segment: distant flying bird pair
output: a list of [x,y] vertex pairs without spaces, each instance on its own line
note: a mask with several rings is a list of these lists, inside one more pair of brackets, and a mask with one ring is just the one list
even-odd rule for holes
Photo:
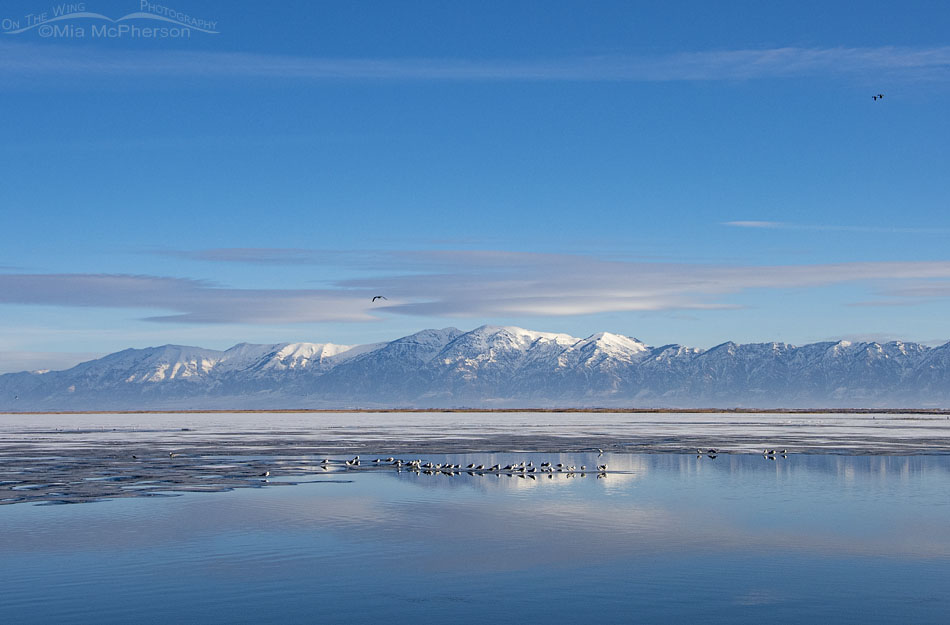
[[872,96],[872,99],[876,101],[876,100],[885,98],[884,97],[884,94],[880,94],[875,95]]

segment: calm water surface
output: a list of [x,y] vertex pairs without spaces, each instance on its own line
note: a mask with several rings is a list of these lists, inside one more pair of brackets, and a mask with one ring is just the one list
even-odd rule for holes
[[[4,623],[310,623],[329,619],[362,622],[414,618],[424,622],[479,623],[497,621],[526,623],[741,622],[947,623],[950,600],[950,456],[793,456],[772,461],[759,456],[609,455],[475,454],[425,457],[433,462],[484,463],[549,460],[587,466],[608,461],[610,474],[530,479],[506,476],[428,475],[389,471],[321,475],[273,476],[267,488],[68,505],[11,505],[0,507],[0,600]],[[274,485],[282,479],[303,481],[297,486]]]

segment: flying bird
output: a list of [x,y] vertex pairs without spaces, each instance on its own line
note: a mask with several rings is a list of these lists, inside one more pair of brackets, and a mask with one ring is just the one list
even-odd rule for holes
[[372,302],[374,302],[378,299],[387,300],[387,298],[383,296],[379,295],[373,297]]
[[874,95],[872,97],[873,100],[883,99],[884,95],[885,94],[878,93],[880,94]]

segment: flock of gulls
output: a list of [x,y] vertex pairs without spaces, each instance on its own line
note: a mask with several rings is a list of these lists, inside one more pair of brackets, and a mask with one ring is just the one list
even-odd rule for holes
[[[420,459],[404,459],[392,457],[376,458],[370,461],[364,461],[357,455],[350,459],[336,459],[324,458],[317,464],[323,471],[338,470],[389,470],[413,472],[418,475],[442,475],[453,476],[465,474],[472,476],[483,476],[487,475],[517,477],[535,480],[539,477],[546,477],[550,479],[559,474],[567,478],[584,477],[589,473],[601,478],[607,477],[608,464],[596,464],[591,466],[560,463],[544,461],[536,465],[533,461],[523,461],[504,465],[500,463],[490,465],[474,463],[464,465],[457,463],[437,463]],[[762,456],[773,461],[778,457],[787,458],[787,450],[765,449]],[[698,458],[704,456],[715,459],[720,452],[716,448],[697,449]],[[271,471],[266,471],[258,477],[268,477]],[[603,456],[604,451],[598,448],[599,457]]]
[[542,462],[537,465],[532,461],[525,461],[503,465],[499,463],[490,465],[471,463],[466,466],[454,463],[444,463],[424,462],[420,459],[403,459],[392,457],[374,459],[365,464],[358,455],[349,460],[339,460],[324,458],[319,464],[325,471],[334,468],[346,470],[359,470],[363,468],[394,469],[398,472],[407,471],[423,475],[447,475],[452,476],[464,474],[475,476],[494,475],[534,479],[545,476],[553,478],[555,474],[562,474],[568,477],[584,477],[588,472],[596,474],[598,478],[607,477],[608,464],[600,464],[589,467],[585,465],[570,465],[562,463]]

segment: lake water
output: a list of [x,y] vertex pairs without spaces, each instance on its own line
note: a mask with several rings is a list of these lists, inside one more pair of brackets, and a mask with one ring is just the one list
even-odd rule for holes
[[269,477],[233,491],[117,499],[79,505],[0,505],[0,617],[4,623],[285,623],[403,621],[461,623],[779,622],[892,623],[946,623],[950,604],[950,456],[793,455],[771,459],[751,454],[720,455],[715,459],[694,454],[484,453],[421,456],[424,460],[444,464],[543,462],[610,467],[604,477],[595,472],[533,476],[399,472],[362,465],[366,470],[273,469]]

